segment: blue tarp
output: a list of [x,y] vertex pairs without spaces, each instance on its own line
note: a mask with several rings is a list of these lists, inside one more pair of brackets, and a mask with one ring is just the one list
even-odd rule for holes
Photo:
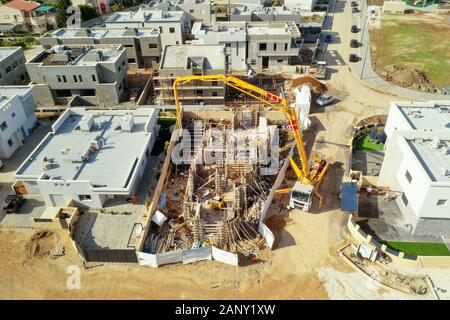
[[39,11],[51,11],[55,8],[52,6],[48,6],[42,5],[34,10]]
[[357,186],[356,182],[347,182],[341,184],[341,209],[342,211],[353,212],[357,212],[358,210],[358,199]]

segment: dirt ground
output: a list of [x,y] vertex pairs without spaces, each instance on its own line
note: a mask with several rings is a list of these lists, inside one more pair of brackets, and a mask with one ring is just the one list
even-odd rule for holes
[[370,30],[370,35],[372,51],[372,60],[375,70],[386,80],[404,87],[413,87],[419,83],[430,83],[436,86],[448,86],[450,73],[447,66],[450,62],[450,28],[448,15],[439,15],[428,13],[416,13],[401,15],[382,15],[381,28]]
[[[276,250],[266,250],[259,255],[263,262],[238,268],[213,261],[207,261],[189,265],[170,265],[155,269],[141,267],[130,264],[123,264],[96,266],[86,270],[81,267],[81,290],[68,290],[66,284],[68,277],[67,266],[81,264],[71,245],[60,239],[66,248],[66,255],[53,260],[46,256],[29,257],[29,245],[32,234],[29,230],[16,231],[0,229],[0,258],[2,262],[0,277],[0,299],[7,299],[284,299],[327,299],[328,296],[314,269],[325,262],[343,272],[350,271],[337,255],[334,246],[338,237],[332,236],[328,231],[331,227],[337,230],[342,230],[342,225],[330,226],[330,215],[343,222],[342,214],[335,212],[317,215],[293,211],[290,224],[280,231]],[[307,245],[314,242],[315,246]]]

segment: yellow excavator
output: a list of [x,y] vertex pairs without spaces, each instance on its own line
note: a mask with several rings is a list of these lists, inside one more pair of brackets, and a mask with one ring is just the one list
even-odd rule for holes
[[219,75],[193,75],[178,78],[174,80],[173,87],[178,128],[182,128],[180,99],[178,91],[179,86],[193,81],[212,82],[222,82],[228,86],[256,99],[273,108],[284,113],[287,119],[294,136],[301,163],[300,168],[290,156],[290,163],[298,178],[298,180],[292,189],[280,189],[280,193],[284,193],[291,192],[290,206],[299,208],[307,212],[311,206],[313,193],[319,200],[319,209],[322,205],[323,197],[319,194],[317,190],[327,170],[329,165],[326,160],[315,157],[311,167],[306,153],[299,128],[299,123],[296,110],[290,106],[286,100],[274,94],[233,76]]

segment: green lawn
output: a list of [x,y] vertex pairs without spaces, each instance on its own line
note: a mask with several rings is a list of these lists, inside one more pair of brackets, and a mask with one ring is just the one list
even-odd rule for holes
[[375,68],[378,73],[382,72],[384,67],[388,65],[396,64],[406,68],[415,68],[426,74],[434,86],[450,86],[450,68],[448,67],[450,62],[450,24],[448,23],[449,15],[442,15],[438,16],[427,14],[422,14],[392,15],[382,14],[381,29],[377,29],[371,30],[372,58]]
[[356,142],[355,149],[359,150],[376,151],[382,151],[384,148],[384,144],[379,144],[371,142],[370,139],[369,134],[366,135],[362,137]]
[[435,256],[446,256],[450,255],[450,253],[446,245],[442,243],[429,243],[407,242],[394,242],[386,241],[385,244],[389,247],[395,250],[404,252],[407,255]]

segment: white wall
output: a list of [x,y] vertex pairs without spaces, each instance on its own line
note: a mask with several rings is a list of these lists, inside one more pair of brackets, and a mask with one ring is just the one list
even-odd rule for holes
[[[27,115],[23,107],[21,98],[16,95],[11,98],[4,106],[0,108],[0,123],[6,122],[7,127],[4,131],[0,130],[0,158],[9,158],[22,144],[22,140],[25,140],[29,133],[29,129],[33,127],[36,121],[36,118],[34,114]],[[7,145],[9,139],[14,142],[12,146]],[[31,95],[29,97],[25,99],[31,99]],[[23,128],[23,131],[20,129]]]

